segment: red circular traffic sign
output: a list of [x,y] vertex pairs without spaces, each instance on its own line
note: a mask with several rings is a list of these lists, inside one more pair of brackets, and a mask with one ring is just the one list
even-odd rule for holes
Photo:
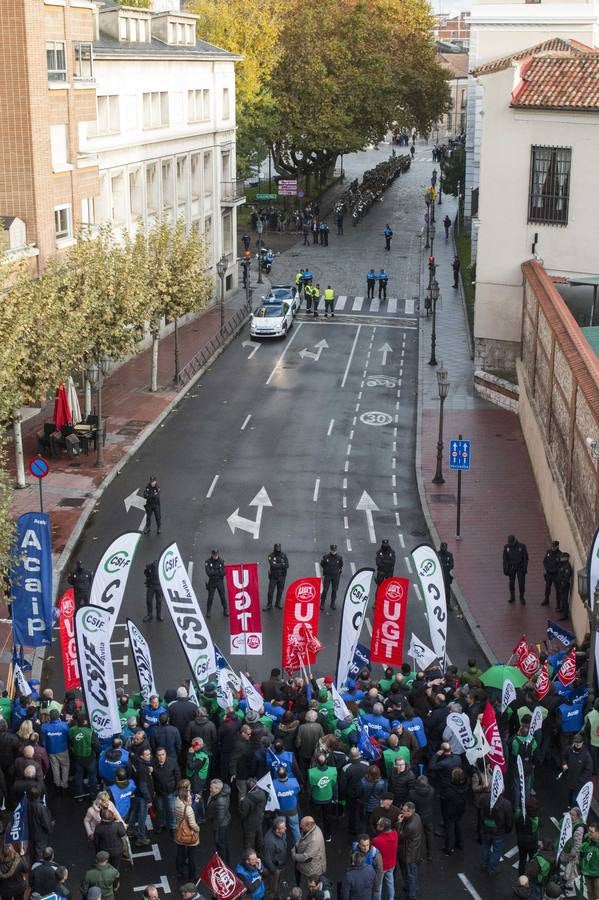
[[45,478],[49,471],[49,466],[45,459],[40,456],[35,456],[29,463],[28,469],[31,475],[39,479]]

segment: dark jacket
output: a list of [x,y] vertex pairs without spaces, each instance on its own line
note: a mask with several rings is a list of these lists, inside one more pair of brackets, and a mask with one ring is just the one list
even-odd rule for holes
[[206,805],[206,818],[214,830],[221,827],[226,827],[231,823],[230,806],[230,787],[225,784],[219,793],[215,796],[209,795]]
[[359,798],[361,793],[361,782],[368,768],[368,762],[361,760],[349,762],[342,770],[343,774],[344,794],[345,798],[349,800],[355,800]]
[[118,855],[120,856],[122,848],[122,839],[126,833],[124,826],[119,821],[100,821],[95,828],[93,838],[94,847],[96,852],[104,850],[112,856]]
[[9,731],[0,732],[0,766],[5,774],[9,772],[15,760],[18,755],[21,742],[17,735]]
[[263,821],[266,806],[268,798],[266,792],[260,788],[256,787],[243,796],[239,798],[239,809],[240,817],[246,829],[260,829]]
[[420,861],[423,855],[424,845],[424,833],[421,820],[418,814],[414,813],[410,817],[405,819],[400,823],[399,832],[398,859],[405,863],[416,863]]
[[449,786],[453,769],[461,766],[461,756],[452,753],[446,756],[439,757],[435,756],[431,762],[429,770],[433,776],[438,793],[441,799],[445,799],[446,794]]
[[142,759],[134,756],[129,758],[133,761],[133,777],[135,781],[138,795],[149,803],[154,799],[155,791],[154,783],[151,771],[152,765],[147,763]]
[[410,791],[409,800],[415,804],[416,810],[421,819],[423,825],[432,825],[433,821],[433,814],[435,795],[434,789],[430,784],[426,785],[416,783]]
[[224,560],[219,557],[215,560],[211,555],[205,562],[205,570],[210,583],[223,582],[225,575]]
[[222,723],[218,731],[218,745],[220,752],[226,756],[230,756],[237,740],[238,733],[242,723],[236,718]]
[[255,769],[255,761],[254,751],[250,741],[242,737],[239,737],[231,754],[229,768],[230,776],[244,780],[253,776]]
[[469,789],[469,785],[467,781],[463,784],[458,784],[452,781],[448,785],[444,799],[446,806],[446,811],[449,816],[454,819],[460,818],[464,813],[466,809],[466,805]]
[[528,553],[526,545],[516,540],[513,544],[508,544],[504,545],[503,556],[503,570],[505,575],[520,571],[526,573],[528,565]]
[[579,752],[575,751],[571,746],[566,758],[566,763],[568,767],[566,773],[566,783],[569,790],[573,791],[578,790],[588,781],[592,779],[593,773],[593,766],[592,759],[587,748],[584,745]]
[[27,804],[28,813],[29,835],[29,839],[34,842],[39,842],[47,839],[53,830],[53,821],[50,813],[46,805],[39,799],[30,799]]
[[160,488],[157,483],[154,486],[149,483],[145,487],[143,496],[146,501],[146,508],[158,508],[160,505]]
[[292,722],[288,723],[281,722],[277,729],[277,738],[283,741],[284,749],[290,751],[295,751],[295,741],[299,726],[299,721],[295,718]]
[[401,807],[404,802],[408,800],[409,794],[415,783],[416,777],[412,769],[408,767],[402,773],[392,768],[388,781],[389,791],[393,793],[394,797],[394,804]]
[[23,857],[18,857],[13,862],[0,864],[0,897],[19,897],[23,895],[25,884],[23,876],[27,873],[28,869],[27,865]]
[[505,835],[511,832],[513,825],[513,813],[512,804],[502,794],[496,802],[492,810],[490,810],[490,797],[486,797],[481,804],[482,829],[484,834],[501,834]]
[[33,892],[37,892],[43,896],[54,893],[57,883],[56,872],[57,864],[43,861],[33,866],[30,875],[30,886]]
[[351,866],[344,876],[342,881],[340,894],[341,900],[372,900],[376,892],[376,875],[373,867],[363,863],[359,866]]
[[172,725],[162,725],[158,724],[151,729],[150,740],[150,744],[153,754],[157,749],[162,748],[166,750],[167,756],[172,758],[177,759],[181,751],[182,743],[180,734],[177,728]]
[[177,728],[182,739],[184,738],[187,728],[191,721],[195,719],[197,707],[193,702],[188,699],[182,698],[176,700],[169,704],[168,709],[169,721],[171,725]]
[[264,847],[261,857],[263,865],[269,873],[275,874],[277,870],[282,870],[285,866],[287,858],[287,835],[278,836],[273,828],[269,829],[264,837]]
[[338,578],[340,576],[343,566],[343,557],[338,553],[333,554],[329,553],[322,557],[320,564],[324,575],[334,578]]
[[180,769],[176,761],[168,756],[162,766],[157,760],[153,760],[153,777],[156,794],[162,796],[175,793],[177,788],[177,784],[181,777]]
[[187,744],[191,744],[193,739],[199,737],[204,741],[204,749],[211,755],[216,748],[217,744],[217,732],[216,727],[212,721],[208,719],[199,719],[195,718],[186,726],[184,738]]

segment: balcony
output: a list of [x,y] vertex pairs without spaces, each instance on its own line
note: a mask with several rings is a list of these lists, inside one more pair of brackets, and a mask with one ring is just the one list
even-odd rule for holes
[[244,186],[244,182],[242,178],[234,181],[225,181],[221,182],[221,205],[226,206],[236,206],[245,203]]

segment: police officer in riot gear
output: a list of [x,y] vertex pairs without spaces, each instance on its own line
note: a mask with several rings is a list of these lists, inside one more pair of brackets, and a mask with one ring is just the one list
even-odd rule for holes
[[267,604],[264,608],[265,612],[271,610],[273,597],[276,588],[276,599],[275,604],[276,608],[281,609],[281,601],[289,563],[287,555],[281,551],[281,544],[278,543],[274,545],[273,552],[268,555],[269,571],[269,578],[267,600]]
[[376,585],[380,584],[384,579],[393,577],[395,565],[396,557],[395,551],[391,547],[388,539],[383,539],[381,545],[376,554]]
[[213,549],[210,556],[205,563],[205,569],[208,580],[206,587],[208,592],[207,605],[207,617],[209,618],[211,614],[211,610],[215,591],[218,591],[225,618],[229,615],[226,602],[224,586],[225,570],[225,565],[224,560],[220,557],[217,549]]
[[156,617],[159,622],[163,622],[162,609],[162,602],[164,598],[160,583],[158,565],[158,560],[154,560],[147,565],[144,570],[146,589],[146,598],[147,614],[143,619],[144,623],[153,620],[153,602],[156,601]]
[[75,569],[68,578],[68,583],[74,588],[74,597],[76,609],[89,604],[90,597],[93,578],[92,572],[83,566],[82,562],[79,560],[76,565]]
[[573,568],[569,561],[570,557],[568,552],[561,552],[559,565],[555,576],[555,580],[557,595],[557,610],[561,612],[560,621],[568,620],[569,616],[569,602],[573,573]]
[[510,603],[515,603],[515,582],[517,577],[519,587],[520,603],[525,605],[525,581],[528,563],[528,552],[525,544],[519,542],[514,535],[509,535],[503,550],[503,567],[504,575],[508,577],[509,581]]
[[453,554],[448,550],[446,542],[441,542],[438,555],[441,565],[446,595],[447,607],[451,610],[451,584],[453,580],[452,571],[454,567],[454,561]]
[[[543,564],[545,584],[545,594],[544,599],[541,605],[549,605],[552,585],[555,585],[557,595],[557,582],[556,578],[561,559],[562,554],[559,547],[559,541],[554,540],[551,544],[551,548],[545,553],[543,560]],[[559,601],[557,607],[559,610]]]
[[153,514],[155,518],[157,529],[157,534],[161,533],[161,515],[160,488],[155,477],[151,475],[149,481],[144,490],[143,496],[146,501],[145,505],[146,517],[146,525],[144,531],[145,534],[149,534],[151,530],[151,519]]
[[323,575],[323,587],[320,608],[324,609],[325,603],[329,588],[331,586],[331,609],[336,609],[336,599],[339,582],[343,566],[343,558],[337,552],[337,544],[330,544],[329,553],[323,556],[320,563]]

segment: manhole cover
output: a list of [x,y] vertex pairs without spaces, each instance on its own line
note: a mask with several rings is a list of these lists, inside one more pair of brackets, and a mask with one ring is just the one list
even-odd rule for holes
[[129,420],[125,423],[127,427],[131,427],[142,428],[149,424],[149,420]]
[[72,508],[81,507],[84,503],[86,498],[62,498],[57,505],[60,507],[74,507]]
[[133,436],[139,434],[142,429],[133,427],[124,427],[115,432],[119,435],[128,436]]
[[431,494],[431,500],[434,502],[439,503],[456,504],[456,496],[453,494]]

